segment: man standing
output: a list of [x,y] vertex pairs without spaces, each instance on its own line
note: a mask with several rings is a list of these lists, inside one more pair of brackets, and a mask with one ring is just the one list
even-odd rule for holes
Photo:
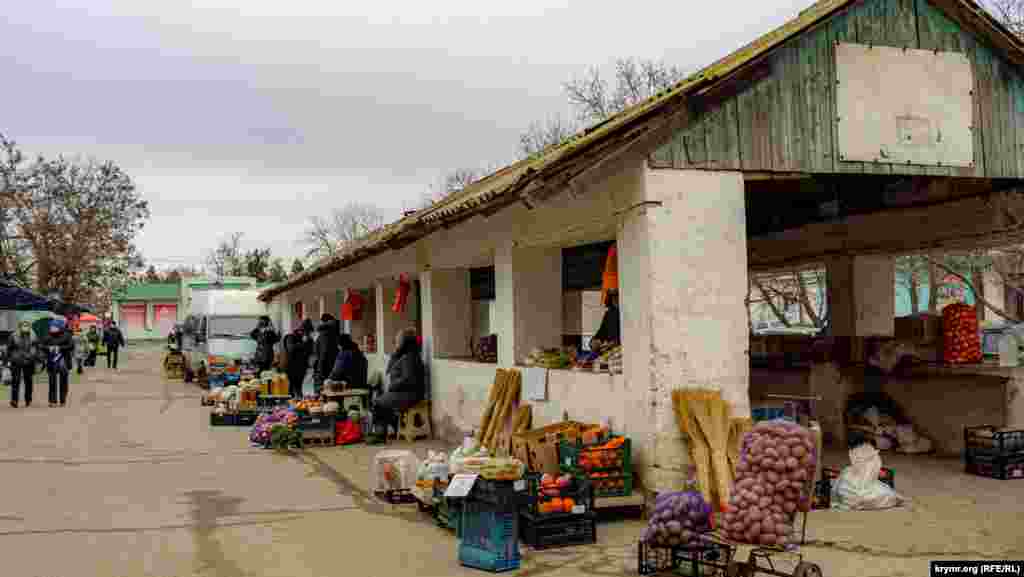
[[100,340],[100,335],[95,325],[90,326],[86,337],[86,341],[88,349],[88,358],[87,356],[86,366],[93,367],[95,366]]
[[38,341],[29,322],[22,322],[19,326],[18,332],[12,336],[8,349],[13,378],[10,404],[13,408],[18,408],[20,384],[24,386],[24,398],[26,407],[31,406],[33,395],[33,378],[38,353]]
[[117,369],[119,348],[126,344],[123,334],[117,326],[115,322],[111,321],[109,327],[104,331],[103,341],[107,349],[107,365],[108,369]]
[[313,351],[312,341],[306,338],[304,325],[300,325],[284,339],[284,357],[286,361],[286,371],[289,381],[289,392],[292,397],[301,399],[303,395],[302,385],[308,370],[309,359]]
[[270,370],[273,364],[274,350],[274,346],[280,339],[280,337],[273,327],[269,316],[261,316],[258,325],[250,334],[251,338],[256,341],[257,345],[255,360],[257,366],[260,372],[266,371]]

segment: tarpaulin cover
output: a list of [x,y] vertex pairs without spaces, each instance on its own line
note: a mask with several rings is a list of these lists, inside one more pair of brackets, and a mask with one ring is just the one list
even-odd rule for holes
[[26,289],[11,285],[0,285],[0,309],[11,310],[31,310],[44,311],[55,310],[57,303],[55,301]]

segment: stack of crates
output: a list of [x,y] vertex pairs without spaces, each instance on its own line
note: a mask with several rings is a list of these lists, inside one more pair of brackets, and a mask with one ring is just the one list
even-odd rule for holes
[[228,366],[228,361],[223,356],[207,356],[207,376],[208,382],[211,388],[223,387],[226,383],[226,373]]
[[631,442],[629,438],[612,436],[607,442],[589,446],[578,443],[559,442],[559,458],[561,470],[587,479],[596,498],[628,496],[632,495],[634,473],[632,463]]
[[[585,478],[575,478],[569,486],[557,490],[558,495],[545,495],[540,483],[541,475],[530,474],[527,478],[531,502],[521,510],[521,540],[532,548],[540,550],[568,546],[590,544],[596,543],[596,516],[592,489]],[[556,500],[572,499],[573,508],[569,510],[546,511],[544,505]]]
[[1011,479],[1024,478],[1024,429],[1018,430],[1002,429],[990,426],[969,427],[965,429],[965,448],[964,455],[966,472],[976,475],[1004,480]]
[[519,533],[519,508],[529,503],[525,481],[494,481],[478,477],[471,492],[463,501],[458,527],[459,544],[459,560],[462,565],[492,572],[502,572],[520,568]]

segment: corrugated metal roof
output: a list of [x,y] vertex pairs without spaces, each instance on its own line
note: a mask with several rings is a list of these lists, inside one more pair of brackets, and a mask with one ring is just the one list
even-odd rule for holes
[[[771,51],[857,1],[853,0],[820,0],[786,23],[681,81],[674,86],[579,133],[564,142],[500,170],[465,187],[429,207],[390,224],[353,243],[341,254],[317,265],[265,291],[260,297],[267,300],[290,289],[310,282],[386,250],[402,237],[420,238],[437,229],[440,223],[471,216],[511,193],[520,191],[533,182],[542,181],[546,172],[554,172],[560,164],[572,162],[586,151],[617,137],[641,124],[652,120],[667,107],[677,108],[685,104],[685,98],[701,89],[722,81],[765,56]],[[1024,59],[1024,44],[973,0],[944,0],[963,12],[958,17],[970,19],[975,27],[998,46],[1008,47],[1016,52],[1013,59],[1018,62]]]

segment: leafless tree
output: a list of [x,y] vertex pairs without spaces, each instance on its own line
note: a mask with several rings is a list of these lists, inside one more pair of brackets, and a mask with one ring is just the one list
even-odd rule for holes
[[580,129],[576,122],[560,117],[554,116],[543,122],[534,122],[520,137],[518,152],[519,158],[527,158],[536,154],[549,147],[563,143],[575,134]]
[[245,274],[244,255],[241,246],[241,240],[244,234],[240,232],[232,233],[229,238],[222,240],[215,249],[209,252],[206,258],[206,262],[209,272],[220,279],[226,276],[241,276]]
[[1024,36],[1024,0],[986,0],[984,4],[992,14],[1013,32],[1019,36]]
[[383,226],[384,216],[375,205],[358,202],[352,202],[342,207],[334,209],[328,217],[312,217],[304,235],[304,241],[308,248],[306,256],[317,259],[328,258],[340,253],[350,243]]
[[602,76],[598,68],[592,67],[583,75],[566,83],[564,87],[570,103],[575,109],[581,121],[588,124],[601,121],[626,108],[641,102],[670,87],[686,77],[682,68],[652,59],[621,58],[615,61],[615,71],[612,85]]
[[460,168],[445,174],[433,185],[428,188],[421,196],[406,212],[410,212],[425,209],[472,184],[498,168],[493,167],[483,170],[468,168]]

